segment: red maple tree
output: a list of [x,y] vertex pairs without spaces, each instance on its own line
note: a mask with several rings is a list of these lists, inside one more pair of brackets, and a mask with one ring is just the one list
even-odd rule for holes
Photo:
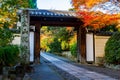
[[[109,1],[107,0],[72,0],[72,3],[75,8],[77,12],[77,16],[83,20],[84,24],[83,26],[86,27],[93,27],[95,29],[101,28],[107,26],[105,25],[118,24],[118,20],[120,19],[120,14],[107,14],[100,12],[89,11],[90,8],[95,5],[100,4],[98,3]],[[84,4],[84,8],[82,9],[79,7],[83,6]]]

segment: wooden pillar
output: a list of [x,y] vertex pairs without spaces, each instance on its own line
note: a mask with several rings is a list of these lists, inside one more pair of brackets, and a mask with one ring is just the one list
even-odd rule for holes
[[77,30],[77,40],[78,54],[79,54],[78,57],[78,63],[80,60],[81,63],[85,63],[86,61],[86,33],[85,28],[81,27],[78,27]]
[[41,25],[38,23],[36,24],[35,25],[35,44],[33,45],[35,45],[34,58],[35,63],[38,64],[40,63],[40,29]]
[[82,61],[79,59],[81,59],[80,48],[80,27],[76,27],[77,31],[77,62],[78,62]]
[[81,39],[80,44],[81,58],[81,63],[86,63],[86,31],[84,27],[81,27],[80,31],[81,29],[80,33],[81,31],[81,37],[80,35]]

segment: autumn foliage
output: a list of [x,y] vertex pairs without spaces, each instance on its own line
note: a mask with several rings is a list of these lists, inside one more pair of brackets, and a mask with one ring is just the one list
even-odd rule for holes
[[[107,14],[100,12],[90,11],[90,7],[91,8],[95,5],[100,4],[100,3],[108,1],[109,0],[72,0],[72,3],[75,8],[77,12],[77,16],[82,19],[82,20],[84,23],[84,25],[82,26],[87,27],[93,27],[95,29],[102,28],[109,25],[114,24],[119,24],[119,22],[118,22],[120,18],[120,14],[109,14],[105,13]],[[83,7],[85,8],[80,8]]]
[[78,17],[82,18],[82,19],[84,23],[84,27],[93,27],[95,29],[102,28],[108,25],[115,24],[119,23],[118,22],[118,19],[120,19],[119,15],[113,14],[109,15],[111,14],[105,14],[101,12],[90,12],[84,11],[81,11],[77,12]]
[[73,6],[77,9],[82,5],[86,6],[86,8],[90,8],[95,5],[100,3],[108,1],[109,0],[72,0],[72,2]]

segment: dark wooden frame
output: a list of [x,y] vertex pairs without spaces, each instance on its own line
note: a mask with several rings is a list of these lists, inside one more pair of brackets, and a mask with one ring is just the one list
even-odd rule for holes
[[[85,34],[86,36],[86,31],[84,27],[82,27],[83,23],[80,18],[78,18],[74,16],[47,16],[49,15],[45,16],[47,15],[42,16],[34,14],[33,14],[31,15],[30,16],[30,25],[35,25],[35,38],[34,42],[35,40],[35,46],[34,44],[35,48],[34,57],[34,61],[37,63],[39,63],[40,59],[40,28],[43,26],[70,26],[75,27],[75,29],[77,32],[77,42],[78,50],[77,50],[79,55],[78,56],[77,61],[80,62],[84,63],[86,59],[86,52],[85,54],[86,50],[86,44],[85,40],[86,42],[85,38],[86,40]],[[39,10],[32,10],[34,11],[32,12],[37,11],[39,12]],[[31,9],[30,11],[32,11]]]

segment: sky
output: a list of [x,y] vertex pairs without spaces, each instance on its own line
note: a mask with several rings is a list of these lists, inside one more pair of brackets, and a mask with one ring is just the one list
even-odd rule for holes
[[69,10],[67,9],[72,8],[71,1],[72,0],[37,0],[37,5],[38,9],[46,9],[59,10]]
[[108,2],[94,6],[91,10],[92,11],[100,11],[104,13],[111,14],[116,14],[120,13],[120,9],[119,4],[120,6],[119,2],[117,3],[109,2]]

